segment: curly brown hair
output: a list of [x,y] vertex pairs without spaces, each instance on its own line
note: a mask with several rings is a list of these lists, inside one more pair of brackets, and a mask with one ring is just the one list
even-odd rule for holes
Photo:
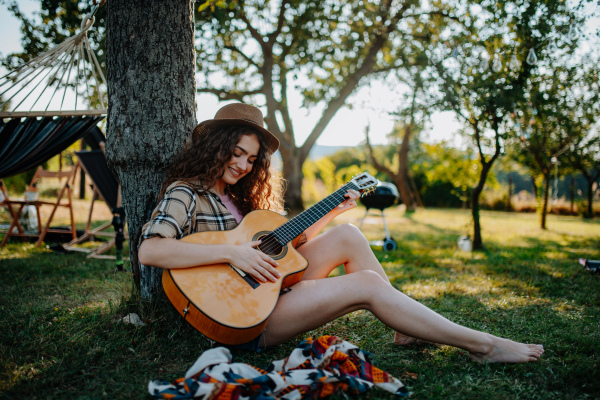
[[256,209],[267,209],[278,212],[283,211],[283,179],[280,173],[272,171],[270,167],[270,155],[266,152],[267,144],[263,135],[247,126],[234,124],[215,127],[205,131],[199,135],[193,135],[191,139],[187,141],[168,169],[159,195],[159,199],[163,197],[168,186],[178,181],[186,182],[190,184],[200,181],[202,190],[206,190],[212,187],[223,174],[226,163],[231,159],[235,146],[243,135],[256,135],[260,145],[260,150],[250,172],[234,185],[227,185],[226,191],[243,216]]

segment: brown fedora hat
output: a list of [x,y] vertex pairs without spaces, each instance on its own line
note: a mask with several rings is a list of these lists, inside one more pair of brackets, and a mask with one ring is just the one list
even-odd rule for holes
[[268,144],[267,151],[272,154],[279,148],[279,140],[270,132],[264,128],[264,121],[263,116],[260,110],[254,106],[242,103],[233,103],[225,106],[218,110],[213,120],[204,121],[197,125],[193,131],[194,136],[203,134],[210,131],[211,128],[224,125],[231,124],[246,125],[263,134]]

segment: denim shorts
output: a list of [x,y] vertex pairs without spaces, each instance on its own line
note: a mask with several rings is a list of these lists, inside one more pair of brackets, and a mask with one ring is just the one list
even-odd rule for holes
[[[240,350],[254,352],[259,353],[265,349],[264,340],[264,330],[258,337],[248,342],[241,344],[235,345],[231,345],[223,344],[216,342],[213,347],[221,347],[219,346],[225,347],[229,349],[236,350]],[[262,347],[261,346],[261,341],[263,342]]]

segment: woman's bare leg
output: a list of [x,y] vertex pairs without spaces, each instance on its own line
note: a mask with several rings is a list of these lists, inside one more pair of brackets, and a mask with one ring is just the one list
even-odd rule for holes
[[367,309],[384,323],[393,329],[409,336],[461,348],[470,352],[473,359],[480,362],[522,362],[535,361],[543,352],[543,346],[518,343],[464,327],[450,321],[395,289],[372,271],[360,271],[344,276],[300,282],[293,286],[291,291],[281,296],[265,330],[265,341],[268,346],[278,344],[308,330],[314,329],[343,315],[359,309]]
[[304,280],[310,280],[326,278],[338,265],[343,265],[347,274],[365,270],[370,270],[376,273],[389,283],[388,277],[371,250],[368,242],[360,230],[351,224],[343,224],[334,227],[327,231],[317,236],[302,246],[298,250],[309,262],[309,266],[303,277]]
[[[359,229],[349,224],[341,224],[318,236],[298,249],[309,261],[309,266],[302,279],[307,280],[326,278],[338,265],[343,265],[347,274],[363,270],[372,270],[381,276],[389,284],[389,279],[371,250],[367,240]],[[407,345],[425,342],[395,331],[394,344]]]
[[[457,325],[393,288],[376,259],[371,255],[379,267],[373,266],[368,256],[361,254],[361,250],[368,255],[371,251],[366,240],[352,233],[344,235],[344,243],[339,243],[337,235],[328,234],[331,230],[312,240],[300,248],[302,253],[309,261],[309,268],[305,274],[305,279],[292,287],[292,291],[281,297],[272,315],[265,333],[266,345],[275,345],[308,330],[314,329],[343,315],[359,309],[368,309],[384,323],[396,331],[408,336],[462,348],[470,352],[472,357],[479,362],[524,362],[536,360],[543,352],[542,346],[517,343]],[[344,276],[325,279],[317,279],[340,264],[344,264],[349,274]],[[350,232],[355,228],[342,227],[337,231]],[[360,260],[368,265],[362,267],[356,263]],[[361,240],[365,241],[368,252],[362,247]]]

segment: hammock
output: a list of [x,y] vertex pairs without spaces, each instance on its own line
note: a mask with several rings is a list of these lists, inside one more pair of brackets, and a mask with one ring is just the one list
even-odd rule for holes
[[18,174],[29,170],[45,162],[57,154],[63,151],[76,141],[92,131],[103,117],[97,116],[76,116],[72,117],[65,116],[56,118],[48,117],[38,119],[34,117],[24,118],[14,118],[6,122],[0,119],[0,179]]
[[84,169],[88,174],[94,184],[95,188],[111,210],[120,206],[119,193],[119,184],[109,169],[104,154],[102,150],[93,150],[91,151],[80,151],[75,153],[79,159]]
[[[4,100],[0,110],[10,109],[0,112],[0,179],[21,173],[41,164],[62,151],[94,129],[106,113],[106,102],[104,94],[107,84],[99,64],[87,38],[87,32],[95,21],[94,15],[100,5],[96,5],[84,19],[79,33],[0,78],[0,99]],[[96,109],[81,109],[81,97],[87,98],[88,104],[100,104]]]

